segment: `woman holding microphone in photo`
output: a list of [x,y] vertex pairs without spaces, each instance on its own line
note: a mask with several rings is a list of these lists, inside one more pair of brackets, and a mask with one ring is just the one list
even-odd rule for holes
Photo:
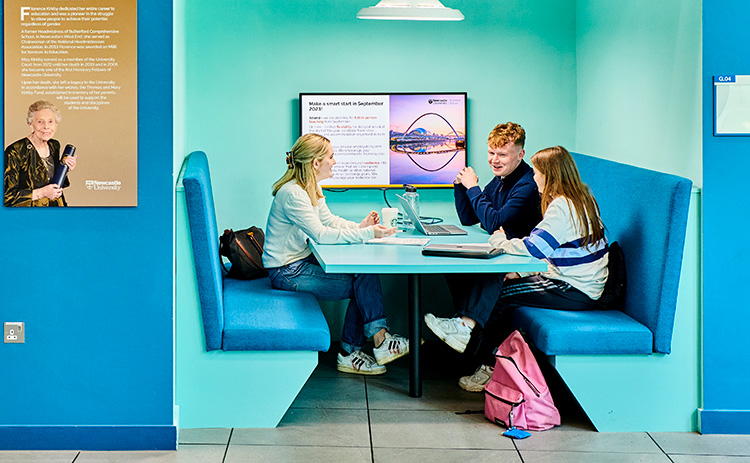
[[27,120],[31,134],[9,145],[5,151],[4,184],[4,206],[48,207],[53,206],[67,206],[62,189],[70,184],[66,177],[60,186],[51,182],[57,168],[63,162],[71,172],[76,167],[76,155],[66,156],[60,159],[60,141],[53,139],[61,119],[60,113],[55,105],[48,101],[40,100],[32,104],[28,109]]
[[[396,228],[388,228],[380,224],[377,212],[370,212],[360,224],[331,214],[318,182],[332,177],[332,168],[335,163],[331,142],[321,135],[307,134],[300,137],[287,155],[287,171],[273,186],[274,199],[268,217],[263,260],[273,287],[282,290],[311,292],[320,300],[333,300],[350,299],[341,336],[341,350],[337,359],[337,369],[343,372],[368,375],[384,374],[386,369],[383,365],[408,353],[408,340],[402,336],[389,334],[379,277],[371,274],[326,274],[312,253],[307,243],[307,236],[320,244],[359,243],[369,239],[383,237],[396,233]],[[370,336],[374,342],[374,358],[361,351]]]

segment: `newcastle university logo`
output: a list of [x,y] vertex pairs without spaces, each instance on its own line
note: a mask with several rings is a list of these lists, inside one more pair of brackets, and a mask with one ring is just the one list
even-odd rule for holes
[[121,188],[122,184],[119,180],[110,181],[86,180],[85,183],[87,190],[102,190],[119,191]]

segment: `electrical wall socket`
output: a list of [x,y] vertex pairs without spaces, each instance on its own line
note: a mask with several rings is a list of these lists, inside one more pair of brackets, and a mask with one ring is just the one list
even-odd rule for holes
[[25,327],[23,322],[4,322],[4,343],[25,343]]

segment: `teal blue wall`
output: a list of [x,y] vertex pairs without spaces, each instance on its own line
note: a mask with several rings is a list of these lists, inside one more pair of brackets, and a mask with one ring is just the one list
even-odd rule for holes
[[576,151],[689,178],[699,188],[702,184],[701,143],[701,0],[630,0],[624,3],[596,0],[577,0],[577,94]]
[[[579,0],[577,4],[577,88],[576,151],[690,178],[698,188],[703,184],[701,90],[701,0],[682,0],[610,2]],[[559,359],[558,368],[600,430],[658,430],[689,431],[697,428],[697,409],[700,405],[701,369],[701,205],[698,193],[694,191],[690,216],[671,354],[628,358],[600,358],[597,364],[582,358]],[[618,390],[619,378],[636,375],[643,384],[650,384],[655,390],[642,400],[628,389]],[[657,416],[644,424],[638,414],[627,415],[627,404],[637,400]],[[584,365],[599,374],[587,376],[580,365]]]
[[[485,136],[496,123],[514,119],[528,129],[527,154],[552,144],[562,144],[574,150],[683,176],[701,186],[700,79],[701,0],[615,3],[584,0],[552,1],[453,1],[450,6],[462,9],[467,19],[457,23],[364,21],[354,18],[361,5],[351,0],[316,2],[257,2],[186,0],[177,28],[186,30],[182,53],[177,53],[176,64],[185,68],[184,81],[175,81],[177,103],[184,100],[184,111],[178,111],[175,168],[176,172],[186,152],[205,149],[222,181],[216,188],[218,224],[231,227],[264,222],[271,198],[264,191],[284,171],[283,154],[297,136],[297,93],[307,92],[467,91],[469,96],[469,156],[483,180],[490,178],[485,159]],[[357,210],[342,204],[341,214],[360,215],[361,208],[383,206],[380,193],[349,193],[329,196],[332,203],[357,203]],[[239,193],[260,196],[249,203],[228,200]],[[434,199],[449,200],[451,195],[433,192]]]
[[[269,1],[185,0],[185,59],[186,117],[183,130],[184,152],[176,153],[176,170],[187,151],[204,150],[208,154],[216,181],[215,190],[219,227],[240,227],[248,223],[264,224],[271,200],[270,186],[285,170],[284,155],[298,135],[297,97],[300,92],[365,92],[468,91],[469,101],[469,162],[479,166],[480,177],[488,182],[491,174],[486,165],[486,137],[493,125],[513,119],[528,129],[528,152],[554,144],[572,145],[575,134],[576,77],[575,72],[575,0],[477,0],[453,1],[451,5],[461,9],[468,19],[456,23],[372,21],[356,20],[355,15],[363,3],[351,0],[316,2],[298,0],[287,2]],[[365,207],[382,207],[382,194],[346,194],[331,197],[330,201],[367,203],[351,213],[358,217]],[[440,199],[451,197],[444,192],[435,194]],[[333,208],[343,216],[349,211]]]
[[[0,401],[0,449],[175,449],[177,432],[173,422],[173,258],[172,97],[172,2],[138,2],[138,114],[124,115],[138,118],[138,206],[113,208],[0,208],[0,321],[22,321],[26,323],[26,344],[0,344]],[[99,127],[92,127],[91,137],[107,136],[107,120]],[[94,153],[79,153],[81,163]]]
[[704,0],[703,75],[702,93],[703,97],[704,223],[704,351],[704,399],[701,417],[701,431],[705,433],[739,433],[750,434],[750,395],[733,391],[750,391],[750,359],[748,355],[748,327],[750,323],[750,305],[747,298],[745,277],[747,273],[744,263],[750,252],[750,242],[747,238],[750,219],[746,202],[747,173],[750,168],[750,137],[713,137],[713,75],[750,75],[750,56],[747,50],[750,34],[747,27],[747,19],[750,15],[750,5],[744,0]]

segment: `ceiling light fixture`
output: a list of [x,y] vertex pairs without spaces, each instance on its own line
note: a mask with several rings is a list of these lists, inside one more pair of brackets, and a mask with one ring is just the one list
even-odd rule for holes
[[363,8],[358,12],[357,18],[362,19],[393,20],[413,20],[436,21],[459,21],[464,19],[464,15],[459,10],[445,7],[439,0],[381,0],[375,6]]

